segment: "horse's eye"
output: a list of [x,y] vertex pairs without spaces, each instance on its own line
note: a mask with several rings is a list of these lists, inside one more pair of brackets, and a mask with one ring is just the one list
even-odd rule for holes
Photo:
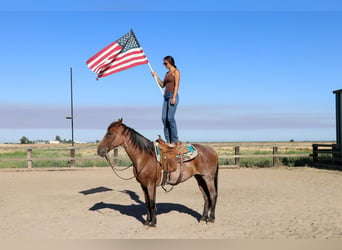
[[108,131],[107,136],[112,136],[114,134],[110,132],[109,133]]

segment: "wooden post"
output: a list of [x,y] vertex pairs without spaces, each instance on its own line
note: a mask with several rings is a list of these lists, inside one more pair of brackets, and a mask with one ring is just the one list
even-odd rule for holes
[[278,152],[278,148],[277,146],[273,146],[273,167],[278,167],[279,163]]
[[28,148],[27,151],[27,167],[31,169],[33,165],[32,158],[32,148]]
[[[234,149],[235,152],[235,156],[241,155],[240,154],[240,147],[239,146],[235,146]],[[235,157],[235,165],[238,165],[236,166],[240,167],[240,157]]]
[[313,144],[312,146],[313,150],[312,157],[313,155],[313,162],[315,166],[318,162],[318,146],[317,144]]
[[119,160],[118,159],[118,148],[114,148],[113,152],[114,150],[114,166],[117,167],[118,165]]
[[72,147],[70,149],[70,159],[71,157],[70,162],[70,166],[71,168],[75,167],[75,149],[76,148]]

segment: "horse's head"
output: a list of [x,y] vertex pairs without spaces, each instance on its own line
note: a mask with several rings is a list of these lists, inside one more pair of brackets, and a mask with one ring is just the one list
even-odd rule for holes
[[122,118],[117,121],[112,123],[111,123],[107,129],[107,131],[103,138],[99,144],[97,150],[98,155],[102,157],[104,157],[107,153],[108,152],[114,148],[119,146],[123,144],[123,140],[122,133],[124,129],[124,125],[122,123]]

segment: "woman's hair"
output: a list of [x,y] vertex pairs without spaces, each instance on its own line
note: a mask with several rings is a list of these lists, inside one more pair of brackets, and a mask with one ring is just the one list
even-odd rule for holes
[[175,61],[173,57],[171,56],[167,56],[163,58],[165,59],[163,60],[165,60],[169,63],[174,67],[177,68],[175,64]]

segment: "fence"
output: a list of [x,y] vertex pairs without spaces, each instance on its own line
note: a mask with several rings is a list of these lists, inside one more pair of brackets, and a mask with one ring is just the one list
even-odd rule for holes
[[[228,155],[219,153],[219,159],[225,163],[219,165],[222,168],[232,168],[241,166],[241,159],[256,158],[266,158],[271,159],[270,165],[276,167],[280,165],[280,159],[283,158],[305,157],[307,158],[311,157],[309,153],[302,154],[294,153],[283,154],[279,153],[279,146],[273,146],[267,149],[271,153],[255,154],[241,154],[241,146],[233,146],[232,149],[233,154]],[[76,162],[81,161],[90,160],[94,160],[98,161],[102,159],[96,155],[96,150],[93,146],[90,150],[95,152],[92,156],[76,155],[77,150],[81,151],[81,149],[76,149],[75,147],[63,148],[64,151],[67,150],[69,151],[68,156],[41,157],[33,156],[33,150],[38,150],[31,147],[26,149],[26,158],[0,158],[0,161],[27,161],[27,168],[31,169],[34,167],[34,163],[40,161],[68,161],[68,166],[72,168],[76,167]],[[111,156],[113,157],[114,164],[118,165],[119,159],[123,155],[119,155],[119,150],[115,149]],[[224,160],[230,160],[233,162],[228,165]],[[40,148],[40,150],[44,150],[44,148]]]
[[[48,146],[44,147],[37,146],[27,148],[19,147],[0,147],[0,168],[6,168],[6,161],[9,168],[21,168],[25,167],[30,168],[36,167],[39,165],[43,167],[49,166],[54,167],[53,164],[57,167],[63,166],[64,167],[77,167],[76,163],[91,161],[103,166],[107,165],[105,160],[97,155],[94,146],[88,147],[59,147],[54,147]],[[118,158],[118,150],[116,149],[111,157]],[[85,151],[90,151],[91,153],[83,154],[85,153],[79,153]],[[27,161],[25,165],[18,163]],[[6,159],[6,155],[9,156]]]
[[[74,147],[72,147],[68,150],[70,150],[70,157],[53,157],[55,158],[49,157],[41,157],[33,158],[32,155],[33,150],[32,148],[28,148],[27,151],[27,166],[28,168],[32,168],[33,166],[33,161],[42,161],[46,160],[59,161],[68,161],[70,165],[71,168],[73,168],[77,165],[75,165],[77,159],[76,158],[76,148]],[[116,147],[113,152],[114,152],[114,163],[117,164],[118,162],[118,150]],[[97,160],[100,158],[98,157],[86,157],[82,159],[85,160]]]
[[308,157],[311,155],[307,154],[279,154],[278,151],[279,147],[277,146],[273,146],[272,149],[272,153],[270,154],[245,154],[241,155],[240,152],[240,146],[234,146],[234,155],[219,155],[220,160],[221,159],[234,159],[235,164],[233,165],[226,166],[222,166],[222,168],[233,167],[240,167],[242,158],[272,158],[272,166],[277,168],[280,164],[280,158]]
[[322,168],[327,168],[342,169],[342,145],[340,144],[314,144],[312,145],[312,149],[313,165],[316,167]]

